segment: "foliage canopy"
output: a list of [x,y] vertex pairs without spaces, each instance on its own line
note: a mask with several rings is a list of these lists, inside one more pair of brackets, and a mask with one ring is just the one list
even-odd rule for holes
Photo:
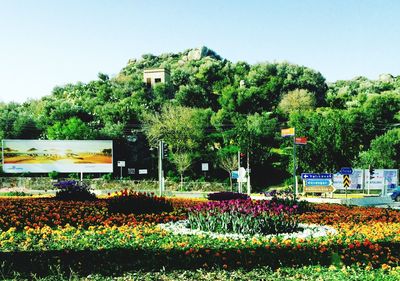
[[[114,78],[100,72],[97,80],[55,87],[51,94],[39,100],[33,100],[20,104],[0,104],[0,138],[9,139],[113,139],[115,144],[115,155],[118,159],[126,160],[131,167],[148,167],[152,176],[156,175],[154,164],[157,154],[150,150],[161,138],[168,144],[177,160],[182,155],[190,155],[190,167],[182,164],[183,170],[174,164],[172,157],[166,168],[196,179],[202,175],[198,164],[204,160],[213,164],[208,176],[217,180],[226,179],[227,175],[217,163],[224,158],[234,163],[233,156],[220,152],[232,146],[249,156],[253,185],[259,187],[280,182],[289,177],[292,164],[291,156],[283,152],[291,145],[289,140],[280,138],[280,129],[289,126],[296,127],[297,136],[306,136],[310,143],[299,150],[298,172],[312,172],[335,171],[342,166],[368,166],[399,168],[400,158],[398,152],[398,128],[400,120],[400,77],[385,75],[376,81],[363,77],[327,84],[321,73],[307,67],[284,62],[249,64],[245,62],[230,62],[206,47],[175,53],[157,55],[144,54],[141,59],[132,59]],[[160,67],[170,69],[170,81],[149,88],[143,81],[143,69]]]

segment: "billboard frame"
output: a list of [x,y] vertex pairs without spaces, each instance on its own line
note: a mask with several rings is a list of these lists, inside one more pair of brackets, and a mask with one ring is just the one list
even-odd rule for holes
[[[1,143],[2,149],[2,158],[3,172],[12,174],[19,173],[48,173],[54,171],[61,173],[113,173],[114,155],[114,146],[112,140],[49,140],[27,139],[2,139]],[[5,154],[5,150],[9,144],[13,142],[27,143],[31,142],[41,148],[51,147],[56,151],[55,147],[62,151],[55,152],[54,155],[59,159],[61,154],[65,159],[54,160],[54,164],[49,161],[49,163],[28,163],[14,164],[6,162]],[[96,162],[96,160],[101,161],[100,159],[96,159],[99,155],[102,148],[107,149],[111,149],[109,157],[102,156],[104,162]],[[68,163],[74,159],[78,159],[83,163]],[[99,146],[99,151],[93,150],[95,144]],[[70,149],[71,157],[65,152]],[[45,153],[41,151],[42,157],[44,157]],[[28,154],[28,149],[23,151]],[[63,148],[62,145],[63,141],[65,143]],[[91,161],[95,161],[92,163],[84,160]],[[111,160],[105,159],[106,158],[111,158]],[[86,151],[83,149],[87,147]],[[25,146],[28,147],[28,145],[24,144]],[[82,156],[80,157],[74,157],[75,156]]]

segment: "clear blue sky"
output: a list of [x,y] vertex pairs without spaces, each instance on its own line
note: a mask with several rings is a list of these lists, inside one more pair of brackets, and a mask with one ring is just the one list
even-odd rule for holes
[[110,0],[0,0],[0,101],[24,101],[30,98],[39,98],[50,93],[54,86],[80,81],[87,82],[96,78],[99,71],[113,76],[132,58],[140,58],[142,54],[151,53],[156,55],[167,52],[179,52],[189,48],[206,46],[214,50],[223,57],[235,62],[240,60],[252,63],[267,61],[286,61],[307,66],[319,71],[330,81],[353,78],[362,75],[375,80],[382,73],[400,74],[400,1],[396,0],[203,0],[150,0],[144,1]]

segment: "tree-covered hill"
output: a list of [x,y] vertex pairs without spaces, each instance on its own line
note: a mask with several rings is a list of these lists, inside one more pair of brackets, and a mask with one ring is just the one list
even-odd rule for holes
[[[115,144],[115,159],[126,160],[129,167],[148,168],[153,177],[156,173],[155,164],[156,153],[151,149],[160,138],[170,145],[170,152],[167,168],[171,176],[179,174],[195,179],[202,174],[198,163],[209,162],[212,168],[208,176],[216,180],[226,180],[227,176],[222,163],[235,163],[238,149],[243,153],[244,163],[249,155],[253,185],[260,187],[276,183],[288,178],[291,169],[290,140],[280,138],[280,129],[294,125],[298,136],[308,137],[310,143],[300,149],[298,172],[335,171],[342,166],[373,166],[377,168],[399,168],[400,81],[400,77],[384,75],[375,81],[361,77],[348,81],[338,81],[328,85],[321,73],[306,67],[285,62],[279,63],[262,63],[251,65],[245,62],[231,62],[205,47],[174,54],[144,55],[139,59],[132,59],[114,78],[100,72],[97,80],[55,87],[51,94],[39,100],[33,100],[20,104],[0,104],[0,139],[113,139]],[[143,70],[151,68],[166,68],[171,72],[170,82],[157,84],[152,88],[143,83]]]

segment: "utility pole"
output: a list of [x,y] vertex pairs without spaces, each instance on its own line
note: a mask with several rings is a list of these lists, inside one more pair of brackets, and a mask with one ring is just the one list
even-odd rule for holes
[[162,196],[164,192],[164,181],[162,164],[163,152],[163,145],[164,145],[162,140],[159,141],[158,157],[159,163],[158,168],[159,186],[159,190],[160,196]]

